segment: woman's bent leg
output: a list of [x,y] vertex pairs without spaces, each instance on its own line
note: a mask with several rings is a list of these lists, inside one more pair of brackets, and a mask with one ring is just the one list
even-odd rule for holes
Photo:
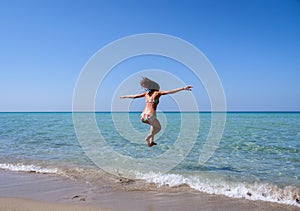
[[161,127],[160,123],[158,119],[155,119],[153,122],[152,127],[153,125],[153,136],[157,134],[161,129]]
[[161,130],[161,126],[159,121],[155,118],[151,124],[150,133],[147,137],[147,138],[149,137],[148,141],[150,142],[147,142],[149,147],[153,147],[152,146],[157,144],[154,141],[154,135],[155,135]]

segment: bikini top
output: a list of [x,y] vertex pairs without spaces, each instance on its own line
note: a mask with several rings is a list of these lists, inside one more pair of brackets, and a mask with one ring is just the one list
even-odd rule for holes
[[159,99],[155,99],[151,98],[150,99],[148,102],[146,99],[146,102],[150,103],[159,104]]

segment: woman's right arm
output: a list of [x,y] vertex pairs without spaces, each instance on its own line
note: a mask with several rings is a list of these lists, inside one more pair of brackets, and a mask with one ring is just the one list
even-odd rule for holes
[[132,99],[144,97],[146,93],[142,93],[140,94],[132,95],[128,95],[120,96],[121,99],[127,98],[131,98]]

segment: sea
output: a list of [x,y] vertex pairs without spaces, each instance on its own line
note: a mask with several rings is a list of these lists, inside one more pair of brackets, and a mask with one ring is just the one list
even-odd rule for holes
[[[150,126],[146,124],[141,123],[138,112],[114,112],[76,113],[77,117],[75,122],[73,112],[1,112],[0,117],[0,171],[24,172],[40,174],[52,174],[83,181],[96,185],[112,178],[117,178],[132,184],[131,189],[147,191],[147,187],[158,189],[168,187],[168,191],[183,191],[190,190],[251,200],[259,200],[286,204],[300,207],[300,112],[233,112],[223,113],[226,117],[223,130],[219,130],[220,138],[212,142],[215,133],[210,133],[214,123],[212,120],[214,113],[208,112],[195,113],[191,112],[159,112],[157,117],[161,122],[161,130],[155,137],[156,146],[148,147],[144,139],[149,132]],[[199,162],[199,158],[206,150],[210,151],[206,160]],[[124,183],[114,183],[115,188],[124,188]],[[189,122],[189,118],[199,120],[196,124]],[[90,116],[94,119],[94,123],[86,123]],[[212,144],[211,148],[206,146]]]

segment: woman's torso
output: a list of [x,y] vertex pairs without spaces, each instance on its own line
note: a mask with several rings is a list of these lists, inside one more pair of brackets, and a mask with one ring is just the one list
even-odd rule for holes
[[156,112],[157,104],[158,106],[160,96],[159,91],[154,91],[153,93],[147,92],[145,96],[146,102],[145,109],[144,107],[143,113],[151,114],[155,114]]

